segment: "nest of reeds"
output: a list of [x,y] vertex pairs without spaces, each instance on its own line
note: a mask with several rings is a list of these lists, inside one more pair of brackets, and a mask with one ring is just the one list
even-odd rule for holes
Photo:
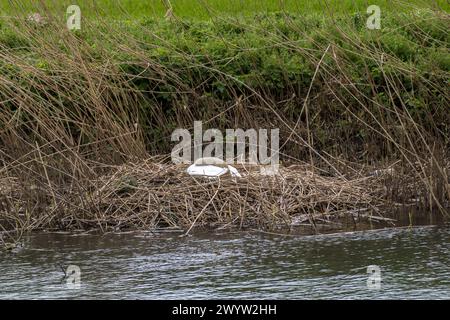
[[332,222],[346,213],[352,213],[373,208],[380,204],[380,188],[374,186],[374,181],[367,178],[350,180],[340,177],[323,176],[313,170],[307,165],[302,165],[280,168],[278,174],[270,176],[262,175],[257,167],[238,167],[244,177],[238,178],[225,175],[218,178],[195,177],[187,175],[185,166],[146,161],[141,163],[121,165],[115,172],[95,180],[95,185],[84,198],[94,199],[84,211],[92,212],[97,210],[96,216],[79,220],[84,224],[102,224],[119,228],[145,228],[170,227],[183,229],[189,232],[193,227],[208,228],[247,228],[270,229],[301,224],[313,226],[318,223]]

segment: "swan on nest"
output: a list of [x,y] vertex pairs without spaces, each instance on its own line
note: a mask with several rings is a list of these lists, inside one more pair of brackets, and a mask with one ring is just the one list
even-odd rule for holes
[[225,161],[216,157],[203,157],[205,158],[200,158],[195,161],[192,165],[187,168],[187,173],[192,176],[201,176],[213,178],[215,177],[219,177],[229,172],[232,177],[242,177],[238,170],[231,165],[227,165]]

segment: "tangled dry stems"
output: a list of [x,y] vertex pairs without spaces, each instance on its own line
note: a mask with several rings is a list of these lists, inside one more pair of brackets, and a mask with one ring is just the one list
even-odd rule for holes
[[[189,231],[194,227],[217,228],[248,228],[271,229],[282,226],[289,227],[300,220],[313,226],[317,223],[324,223],[335,220],[344,212],[353,212],[359,209],[375,208],[382,204],[383,187],[375,177],[348,179],[341,177],[331,177],[322,175],[308,165],[298,165],[280,168],[279,174],[271,176],[261,175],[257,167],[238,167],[244,175],[241,179],[225,175],[217,179],[190,176],[185,172],[186,166],[160,163],[151,159],[138,163],[121,165],[111,172],[91,181],[85,192],[63,194],[58,193],[54,201],[54,192],[44,186],[29,187],[27,191],[40,190],[40,205],[46,202],[47,206],[34,213],[28,222],[30,227],[35,228],[40,225],[47,228],[82,229],[100,229],[104,231],[127,229],[177,228]],[[15,190],[24,190],[13,186],[18,181],[11,178],[4,178],[1,184],[10,186],[1,190],[3,210],[7,209],[12,212],[10,203],[17,207],[26,202]],[[22,210],[16,214],[21,217],[23,222],[28,214]]]
[[[358,33],[352,22],[329,26],[338,33],[310,34],[304,30],[303,17],[295,23],[287,16],[273,20],[279,27],[271,28],[254,22],[210,24],[204,31],[202,25],[181,25],[137,24],[130,29],[104,21],[89,25],[86,20],[86,33],[71,33],[61,27],[61,21],[52,20],[43,27],[14,19],[0,45],[0,165],[0,225],[8,229],[27,230],[50,229],[99,229],[106,231],[127,228],[177,227],[189,231],[193,227],[271,227],[299,222],[314,226],[317,221],[327,222],[360,209],[373,211],[388,198],[402,204],[418,203],[427,210],[434,208],[447,215],[450,196],[448,118],[448,71],[436,72],[401,59],[383,45],[398,45],[396,39],[386,42],[383,34],[373,38]],[[282,169],[281,177],[269,178],[252,175],[240,180],[205,181],[188,177],[181,168],[146,159],[151,154],[164,154],[170,151],[170,134],[175,127],[191,128],[193,120],[204,119],[211,128],[279,128],[284,158],[295,161],[313,160],[320,168],[336,166],[327,173],[305,166]],[[430,34],[423,28],[422,20],[414,19],[412,42],[424,51],[421,62],[431,61]],[[169,30],[201,31],[200,43],[186,49]],[[288,77],[285,66],[289,59],[279,64],[269,58],[281,50],[288,57],[296,57],[305,64]],[[449,16],[430,13],[437,26],[425,24],[437,34],[435,43],[444,51],[449,47],[440,37]],[[378,168],[399,161],[396,177],[370,177],[361,167]],[[257,73],[253,82],[241,81],[240,67],[228,69],[240,57]],[[238,31],[244,26],[247,32],[237,35],[214,31],[221,27]],[[223,49],[231,60],[215,59],[216,48]],[[281,77],[267,83],[266,76],[278,71]],[[258,55],[256,60],[246,55],[254,45]],[[235,45],[222,48],[223,43],[213,39],[224,38]],[[298,32],[308,39],[307,43],[296,41]],[[254,61],[272,62],[255,68]],[[286,39],[282,30],[289,31],[292,38]],[[226,49],[235,46],[239,55]],[[195,53],[200,46],[207,54]],[[406,88],[410,78],[413,90]],[[281,83],[282,89],[270,87]],[[220,88],[226,96],[215,93]]]

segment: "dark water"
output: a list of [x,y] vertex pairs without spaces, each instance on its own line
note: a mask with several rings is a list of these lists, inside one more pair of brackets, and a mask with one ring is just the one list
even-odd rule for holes
[[[0,299],[39,298],[54,299],[67,298],[88,299],[201,299],[218,298],[291,299],[373,299],[450,299],[450,226],[439,227],[422,227],[315,236],[281,236],[253,233],[199,236],[180,238],[175,234],[158,238],[142,233],[100,236],[57,234],[38,234],[27,238],[24,247],[13,253],[0,252]],[[68,287],[62,270],[69,265],[77,265],[81,272],[80,277],[81,285],[80,289]],[[376,289],[376,283],[368,287],[367,268],[370,264],[380,266],[381,288]]]

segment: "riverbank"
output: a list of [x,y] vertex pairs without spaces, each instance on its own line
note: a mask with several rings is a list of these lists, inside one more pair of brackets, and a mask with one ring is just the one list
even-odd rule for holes
[[[399,208],[418,207],[445,217],[449,215],[450,183],[449,43],[448,12],[409,7],[404,10],[384,12],[381,30],[367,30],[365,11],[338,15],[296,14],[283,12],[261,13],[243,17],[215,16],[208,20],[143,18],[138,20],[84,19],[82,30],[71,32],[66,29],[64,19],[41,12],[43,22],[31,21],[22,15],[2,20],[0,28],[0,162],[0,219],[2,227],[21,231],[91,229],[103,231],[176,226],[189,232],[195,228],[254,228],[269,229],[298,222],[316,228],[318,223],[331,223],[341,217],[365,216],[373,220]],[[192,129],[194,121],[201,119],[210,128],[279,128],[283,176],[271,178],[246,177],[242,180],[198,181],[184,173],[184,168],[173,166],[167,156],[173,147],[171,135],[175,128]]]

